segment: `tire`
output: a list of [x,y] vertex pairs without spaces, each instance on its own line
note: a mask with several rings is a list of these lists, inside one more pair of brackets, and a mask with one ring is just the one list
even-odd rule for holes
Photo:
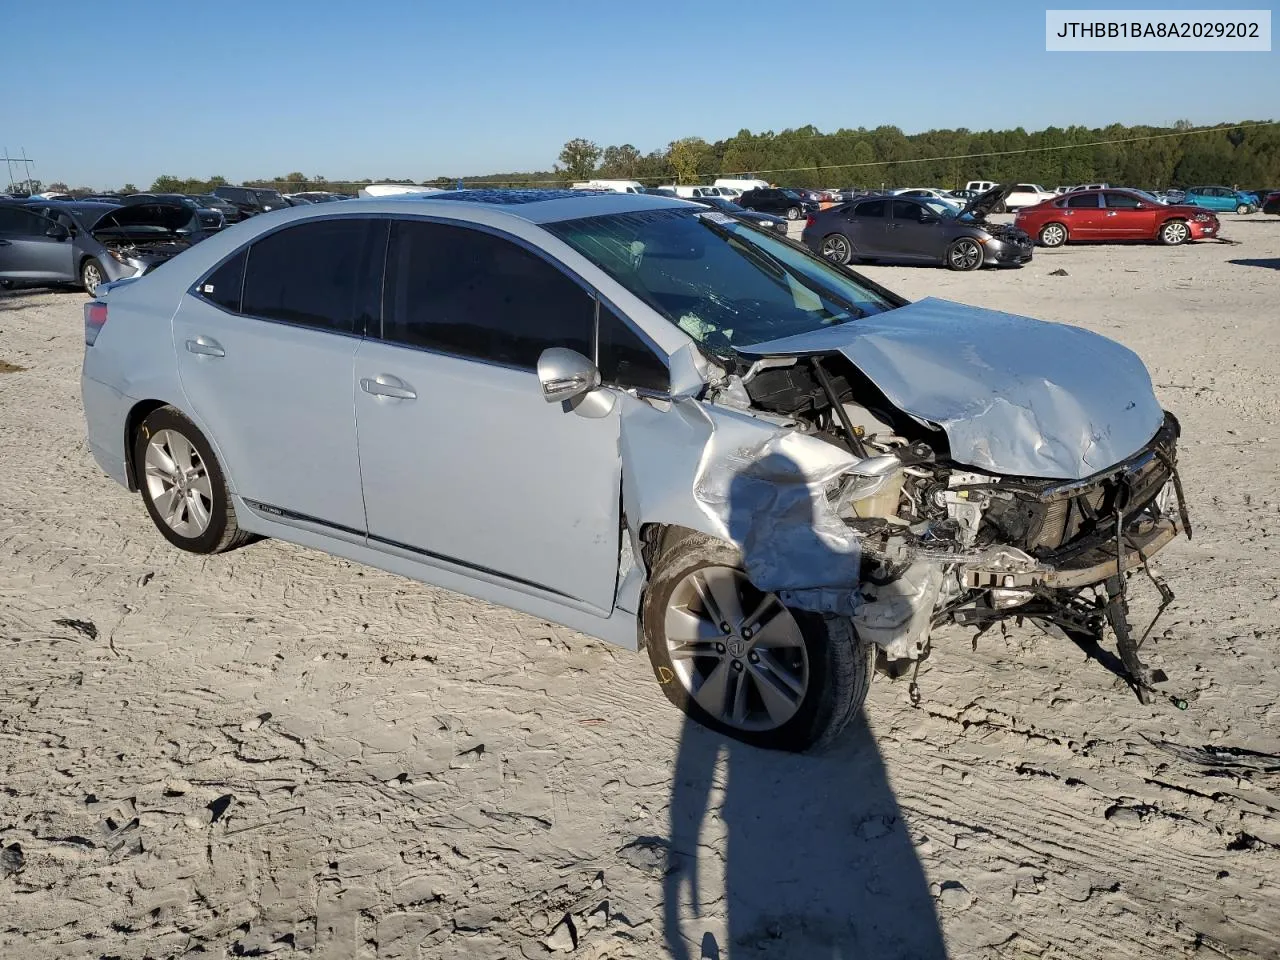
[[1068,230],[1064,224],[1053,222],[1045,225],[1038,234],[1038,243],[1047,248],[1054,248],[1064,245],[1069,239]]
[[1235,212],[1239,215],[1245,215],[1249,213],[1251,208],[1246,204],[1239,204],[1236,208]]
[[786,219],[790,221],[795,221],[799,219],[801,212],[799,208],[794,206],[788,208],[785,213]]
[[[678,540],[666,543],[655,562],[642,607],[643,636],[654,673],[666,697],[691,719],[722,734],[757,747],[797,752],[825,747],[833,742],[865,703],[874,666],[874,647],[857,637],[850,620],[783,607],[774,595],[761,593],[747,581],[736,546],[687,530]],[[716,625],[702,596],[724,596],[730,585],[747,620],[766,609],[757,621],[768,625],[754,636],[743,634],[740,617],[727,634]],[[713,713],[699,700],[714,696],[707,682],[723,684],[721,709]],[[670,638],[670,626],[683,620],[695,639],[686,643]],[[672,644],[707,652],[672,659]],[[768,629],[770,646],[757,646]],[[709,627],[713,639],[703,639]]]
[[1158,236],[1160,243],[1164,245],[1177,245],[1187,242],[1190,237],[1190,229],[1184,220],[1170,220],[1161,226]]
[[106,276],[101,264],[97,259],[90,257],[85,260],[81,266],[80,275],[82,285],[87,293],[91,296],[96,295],[97,288],[106,281]]
[[822,242],[821,255],[830,262],[842,266],[848,265],[852,259],[852,245],[843,234],[835,233],[824,238]]
[[[192,422],[174,407],[166,405],[150,413],[139,426],[133,439],[134,474],[147,510],[160,533],[173,545],[192,553],[213,554],[232,549],[247,542],[252,536],[238,527],[235,510],[226,487],[224,475],[208,442]],[[174,483],[174,464],[185,468],[186,474],[182,481]],[[173,490],[185,490],[186,496],[170,496]]]
[[945,263],[949,269],[959,271],[969,271],[979,269],[983,262],[983,253],[981,245],[971,237],[962,237],[950,243],[945,254]]

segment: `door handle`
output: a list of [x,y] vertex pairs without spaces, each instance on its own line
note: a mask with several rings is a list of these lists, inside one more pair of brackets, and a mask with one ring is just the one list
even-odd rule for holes
[[11,241],[3,239],[0,239],[0,246],[7,246],[11,245]]
[[203,336],[199,336],[193,339],[186,340],[185,345],[188,352],[198,355],[216,357],[225,357],[225,352],[222,346],[215,340]]
[[1108,211],[1106,215],[1106,216],[1111,217],[1117,216],[1115,211]]
[[403,400],[413,400],[417,398],[416,392],[405,382],[389,374],[381,374],[374,378],[361,378],[360,383],[361,389],[374,396]]

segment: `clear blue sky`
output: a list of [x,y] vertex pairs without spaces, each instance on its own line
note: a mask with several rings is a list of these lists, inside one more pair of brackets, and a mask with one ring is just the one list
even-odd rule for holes
[[[44,3],[4,0],[0,145],[36,158],[35,177],[108,188],[129,181],[146,186],[159,173],[244,179],[301,171],[334,178],[430,176],[549,169],[565,140],[581,135],[604,145],[629,142],[646,152],[688,134],[719,140],[745,127],[757,131],[813,124],[823,130],[894,123],[909,133],[940,127],[1039,129],[1051,125],[1280,119],[1280,53],[1047,53],[1044,48],[1045,5],[1025,2],[898,2],[878,6],[844,0],[610,3],[605,0],[500,0],[484,3],[227,0],[214,4],[145,0]],[[1213,5],[1118,3],[1119,8]]]

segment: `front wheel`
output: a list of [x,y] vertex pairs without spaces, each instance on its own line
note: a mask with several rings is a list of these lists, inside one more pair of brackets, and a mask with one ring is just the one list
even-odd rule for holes
[[135,474],[147,510],[160,533],[175,546],[192,553],[211,554],[231,549],[248,541],[249,535],[239,528],[222,471],[208,442],[192,422],[173,406],[164,406],[150,413],[139,426],[134,438],[133,451]]
[[1173,220],[1164,224],[1161,229],[1159,235],[1160,242],[1165,245],[1178,245],[1188,241],[1190,234],[1189,228],[1185,221]]
[[874,662],[872,646],[856,636],[850,620],[785,607],[775,595],[757,590],[743,571],[740,554],[734,545],[699,534],[690,534],[665,548],[655,563],[642,611],[643,633],[652,668],[667,698],[695,721],[732,738],[759,747],[800,752],[833,742],[865,702]]
[[852,258],[852,249],[849,240],[841,234],[833,234],[823,239],[821,250],[822,256],[830,262],[841,266],[848,265]]
[[81,279],[83,287],[90,296],[95,296],[98,288],[106,279],[101,264],[95,258],[87,258],[81,268]]
[[946,251],[946,264],[950,269],[958,271],[970,271],[978,269],[983,263],[983,252],[980,244],[972,238],[963,237],[953,242]]
[[1246,204],[1239,204],[1236,208],[1235,212],[1239,215],[1244,215],[1249,213],[1251,208]]
[[1049,248],[1055,248],[1064,245],[1068,238],[1067,229],[1063,224],[1055,223],[1049,223],[1042,228],[1039,234],[1039,241],[1042,246]]
[[788,220],[793,221],[798,220],[801,212],[799,208],[794,206],[787,209],[785,215]]

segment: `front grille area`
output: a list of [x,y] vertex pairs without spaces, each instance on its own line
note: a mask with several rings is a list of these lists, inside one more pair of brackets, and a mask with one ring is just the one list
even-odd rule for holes
[[1016,546],[1041,559],[1048,559],[1056,552],[1096,537],[1114,537],[1117,514],[1122,510],[1127,518],[1133,518],[1157,496],[1171,476],[1170,464],[1174,462],[1178,425],[1169,415],[1163,427],[1145,448],[1129,460],[1090,479],[1076,483],[1016,481],[1009,484],[1012,499],[994,499],[983,518],[997,539]]

